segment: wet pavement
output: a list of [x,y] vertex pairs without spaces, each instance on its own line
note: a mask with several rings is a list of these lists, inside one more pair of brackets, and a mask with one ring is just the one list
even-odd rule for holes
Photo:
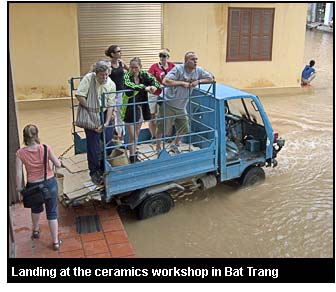
[[[31,239],[31,228],[30,209],[24,208],[22,204],[16,204],[11,207],[11,212],[13,220],[13,225],[15,237],[15,257],[18,258],[132,258],[136,257],[135,252],[131,244],[115,207],[111,206],[102,207],[100,203],[91,202],[87,204],[79,207],[66,208],[59,204],[59,237],[63,242],[59,251],[52,250],[52,243],[45,212],[41,214],[40,229],[41,231],[39,239]],[[79,234],[76,229],[76,217],[81,216],[99,215],[102,230],[98,232],[86,233]]]

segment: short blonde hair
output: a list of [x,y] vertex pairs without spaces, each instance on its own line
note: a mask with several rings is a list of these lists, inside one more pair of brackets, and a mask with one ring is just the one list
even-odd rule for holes
[[190,55],[194,55],[197,54],[193,51],[188,51],[190,52],[185,53],[185,59],[184,57],[186,63],[187,59],[188,60]]
[[36,126],[32,124],[29,124],[25,126],[23,130],[23,136],[24,144],[27,146],[31,144],[34,142],[38,144],[40,144],[40,141],[38,135],[38,130],[37,126]]

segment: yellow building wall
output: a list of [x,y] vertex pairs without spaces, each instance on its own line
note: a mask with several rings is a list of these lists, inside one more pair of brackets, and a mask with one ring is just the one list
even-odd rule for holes
[[75,3],[9,3],[9,44],[15,95],[17,100],[23,100],[66,97],[70,95],[68,79],[73,76],[79,76],[80,68],[79,57],[77,19],[77,9]]
[[[307,4],[303,3],[174,3],[163,3],[163,46],[171,49],[171,61],[182,61],[186,51],[193,50],[197,52],[199,57],[199,64],[214,74],[218,82],[222,82],[238,88],[274,88],[299,87],[304,53],[305,24],[307,9]],[[17,100],[25,100],[66,97],[70,95],[68,80],[71,76],[80,76],[80,62],[78,42],[77,3],[9,3],[9,43],[15,96]],[[275,8],[272,61],[226,62],[227,25],[228,7],[266,7]]]
[[[171,49],[171,61],[183,61],[184,53],[191,50],[197,52],[199,59],[199,65],[205,68],[215,75],[217,81],[239,88],[272,88],[299,87],[304,51],[305,28],[307,9],[307,4],[302,3],[204,3],[164,3],[164,47]],[[272,61],[226,62],[228,7],[275,8],[273,39]]]

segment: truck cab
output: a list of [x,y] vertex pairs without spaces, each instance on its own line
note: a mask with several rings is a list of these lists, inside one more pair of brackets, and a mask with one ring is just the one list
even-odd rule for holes
[[264,166],[268,167],[277,165],[276,157],[278,153],[284,145],[284,140],[279,138],[277,133],[273,131],[271,124],[258,97],[252,94],[221,84],[217,84],[216,89],[216,99],[218,103],[217,109],[218,113],[218,122],[217,126],[219,138],[219,166],[220,180],[224,181],[239,178],[242,185],[249,185],[265,178],[262,168]]

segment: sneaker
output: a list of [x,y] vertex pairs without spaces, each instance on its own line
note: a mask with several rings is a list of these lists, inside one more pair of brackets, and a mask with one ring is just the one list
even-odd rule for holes
[[104,180],[103,179],[99,173],[100,172],[95,172],[91,177],[91,181],[96,185],[102,185],[104,184]]
[[170,143],[169,150],[175,152],[173,153],[179,154],[183,151],[181,151],[181,146],[179,145],[177,145],[173,143],[171,145]]

